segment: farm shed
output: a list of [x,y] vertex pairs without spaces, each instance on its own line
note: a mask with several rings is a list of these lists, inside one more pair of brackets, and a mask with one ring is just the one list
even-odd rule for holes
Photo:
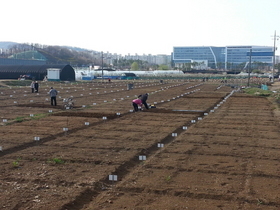
[[17,79],[22,75],[28,75],[29,78],[36,80],[43,80],[44,78],[47,74],[47,69],[51,68],[55,68],[60,70],[60,80],[63,81],[75,81],[75,72],[73,68],[69,65],[0,65],[0,79]]

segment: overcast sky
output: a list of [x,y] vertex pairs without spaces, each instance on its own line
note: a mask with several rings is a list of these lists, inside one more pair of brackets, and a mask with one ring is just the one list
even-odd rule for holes
[[131,0],[16,0],[1,0],[0,8],[1,20],[0,41],[10,41],[22,43],[37,43],[47,45],[64,45],[85,48],[91,50],[122,54],[170,54],[175,46],[217,46],[240,45],[250,45],[273,46],[273,36],[275,31],[280,34],[280,0],[143,0],[139,1]]

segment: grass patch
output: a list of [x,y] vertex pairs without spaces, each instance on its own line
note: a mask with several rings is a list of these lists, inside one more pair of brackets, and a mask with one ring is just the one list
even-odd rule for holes
[[14,161],[13,160],[12,164],[14,168],[18,168],[20,164],[19,161],[22,159],[19,157]]
[[53,158],[51,160],[50,158],[47,162],[49,163],[58,164],[64,164],[65,163],[62,159],[58,158]]
[[15,119],[16,122],[21,122],[25,120],[25,117],[18,117],[16,118]]
[[171,176],[170,175],[166,177],[165,179],[168,183],[171,179]]
[[43,118],[51,114],[47,113],[42,113],[40,114],[34,114],[34,116],[30,118],[33,120],[35,120]]
[[259,88],[247,88],[242,90],[247,94],[252,95],[262,96],[267,97],[272,95],[273,93],[272,91],[268,90],[263,90]]
[[17,117],[9,122],[4,125],[12,125],[12,124],[21,122],[31,120],[36,120],[46,117],[50,115],[50,113],[44,113],[40,114],[34,114],[34,116],[32,117]]

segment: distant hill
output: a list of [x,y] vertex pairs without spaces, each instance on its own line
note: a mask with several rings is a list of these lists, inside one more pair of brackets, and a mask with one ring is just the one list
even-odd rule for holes
[[[24,43],[10,42],[0,41],[0,49],[7,49],[13,46],[14,45],[18,44],[22,44]],[[90,50],[86,49],[77,47],[65,46],[59,46],[62,47],[66,48],[80,52],[87,51],[97,52],[98,51]]]
[[34,50],[40,54],[47,60],[47,64],[69,64],[79,66],[87,66],[93,63],[97,65],[101,64],[101,58],[97,51],[89,50],[77,47],[63,46],[52,46],[36,44],[31,45],[24,43],[10,42],[6,42],[0,41],[0,49],[9,50],[4,52],[0,57],[7,58],[13,58],[15,57],[19,59],[21,58],[28,59],[34,59]]
[[8,42],[0,41],[0,49],[7,49],[13,45],[18,44],[20,43],[14,42]]
[[97,52],[98,51],[90,50],[86,49],[77,47],[65,46],[60,46],[63,47],[73,50],[80,52],[87,51]]

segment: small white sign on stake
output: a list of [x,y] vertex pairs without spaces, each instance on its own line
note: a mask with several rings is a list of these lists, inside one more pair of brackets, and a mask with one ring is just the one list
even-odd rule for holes
[[172,137],[177,137],[177,133],[172,133]]
[[68,131],[68,128],[64,127],[66,128],[63,128],[63,131]]
[[89,125],[89,122],[85,122],[85,125]]
[[107,120],[107,117],[103,116],[102,120],[103,118],[103,120]]
[[183,130],[187,130],[187,126],[183,126]]
[[30,100],[30,102],[33,102],[33,100]]
[[93,103],[93,105],[96,105],[96,103]]
[[36,141],[39,141],[40,139],[40,137],[34,137],[35,142]]
[[198,117],[198,120],[202,120],[202,117]]
[[35,114],[30,114],[30,117],[33,117],[34,115]]
[[109,175],[109,180],[112,181],[117,181],[117,177],[118,179],[117,175]]
[[209,113],[204,113],[205,116],[209,115],[207,114]]
[[140,160],[146,160],[146,156],[144,155],[141,156],[140,154],[139,159]]
[[160,143],[158,143],[157,146],[161,148],[164,147],[164,144]]
[[85,106],[87,105],[82,105],[83,108],[87,107]]
[[52,110],[49,110],[49,113],[52,113]]
[[191,123],[195,123],[197,121],[195,120],[191,120]]
[[7,122],[7,119],[3,119],[3,122]]
[[115,114],[119,116],[120,114],[121,113],[117,113]]

